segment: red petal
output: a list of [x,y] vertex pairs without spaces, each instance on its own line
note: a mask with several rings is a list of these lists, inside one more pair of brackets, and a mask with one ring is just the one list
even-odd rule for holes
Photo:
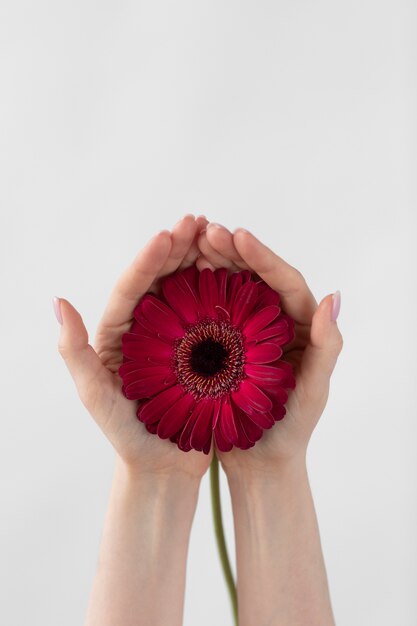
[[252,412],[247,414],[248,419],[249,419],[255,424],[259,427],[263,429],[267,429],[271,428],[274,424],[275,420],[271,412]]
[[169,387],[173,386],[177,382],[177,378],[173,373],[168,377],[164,377],[159,375],[142,378],[123,387],[123,392],[126,397],[133,400],[151,397],[156,394],[159,393]]
[[258,340],[257,334],[278,316],[280,312],[280,308],[272,305],[264,308],[260,311],[255,313],[244,323],[243,327],[245,335],[250,339],[254,338],[254,339]]
[[290,380],[290,374],[286,369],[279,367],[279,363],[275,366],[267,365],[258,365],[246,363],[245,366],[245,373],[251,378],[259,382],[262,386],[266,386],[285,383]]
[[[148,322],[139,308],[135,308],[135,319],[130,329],[130,332],[135,334],[139,337],[149,338],[153,339],[158,338],[158,329]],[[170,344],[171,343],[172,339],[169,339]]]
[[139,311],[139,308],[137,308],[138,315],[140,322],[136,319],[133,320],[129,330],[129,334],[133,334],[139,338],[155,338],[157,334],[156,335],[155,329],[151,328],[150,326],[143,316]]
[[221,452],[226,452],[230,451],[233,447],[233,444],[223,438],[219,428],[214,429],[214,437],[216,448]]
[[284,345],[290,341],[294,338],[294,323],[289,323],[287,319],[281,314],[278,320],[257,334],[256,339],[259,342],[263,341],[267,339],[273,340],[280,344],[280,345]]
[[173,348],[166,343],[156,339],[145,339],[132,333],[124,333],[122,336],[122,351],[124,355],[134,359],[141,356],[144,356],[153,362],[168,363],[173,353]]
[[160,438],[166,439],[174,435],[181,427],[185,425],[195,404],[194,398],[188,393],[187,393],[174,403],[161,418],[161,419],[158,425],[157,433]]
[[236,424],[238,433],[238,440],[236,444],[235,444],[237,448],[244,449],[248,449],[254,446],[254,442],[250,441],[244,429],[240,419],[237,416],[236,420]]
[[232,406],[228,397],[226,397],[223,402],[218,421],[218,427],[220,431],[221,437],[226,441],[228,441],[233,444],[237,444],[238,440],[238,434],[233,410]]
[[235,298],[231,310],[231,320],[233,324],[238,325],[245,321],[250,314],[257,300],[257,285],[253,282],[250,281],[245,283],[240,289]]
[[150,400],[143,403],[139,408],[137,412],[137,415],[141,422],[149,423],[158,422],[169,408],[176,404],[176,403],[182,395],[183,391],[180,385],[175,385],[161,392]]
[[201,400],[202,405],[203,405],[191,433],[190,439],[190,443],[193,449],[200,451],[207,448],[208,441],[211,441],[212,433],[212,422],[214,405],[212,400]]
[[125,388],[132,383],[134,383],[143,379],[147,379],[151,377],[158,376],[162,379],[169,378],[173,373],[170,367],[160,364],[152,365],[148,363],[144,364],[138,361],[127,361],[120,366],[119,373],[123,381],[123,385]]
[[246,351],[246,361],[249,363],[259,364],[268,363],[278,359],[282,356],[283,352],[282,348],[277,344],[265,342],[265,343],[251,345]]
[[259,310],[267,306],[272,305],[278,306],[280,302],[280,297],[279,293],[274,290],[262,280],[257,282],[258,288],[258,300],[257,304],[256,309]]
[[229,277],[227,289],[226,308],[230,311],[233,305],[235,298],[241,287],[243,283],[243,276],[242,272],[236,272],[228,276]]
[[149,294],[148,294],[142,299],[141,308],[146,320],[152,324],[156,331],[172,338],[180,337],[184,334],[184,330],[179,318],[171,308],[155,297]]
[[283,419],[286,413],[286,407],[281,405],[275,404],[271,412],[275,421],[278,421]]
[[231,394],[232,399],[244,412],[249,413],[256,411],[268,411],[273,407],[272,402],[268,396],[259,389],[254,383],[247,379],[246,379],[241,382],[239,389]]
[[252,275],[250,271],[246,269],[247,270],[241,270],[240,272],[242,279],[242,284],[246,283],[247,281],[251,280]]
[[241,410],[239,413],[239,418],[241,422],[242,427],[247,437],[250,441],[254,443],[258,441],[262,436],[264,431],[263,428],[257,425]]
[[226,268],[219,268],[214,272],[217,283],[218,289],[218,305],[223,308],[227,307],[226,306],[226,302],[227,284],[228,272]]
[[214,400],[214,404],[213,421],[213,429],[215,428],[221,411],[222,403],[220,399],[216,399],[218,400]]
[[196,283],[198,279],[198,271],[195,266],[191,266],[180,273],[174,274],[165,278],[162,284],[162,290],[165,298],[173,310],[187,323],[193,323],[197,321],[201,307],[196,290]]
[[150,433],[155,434],[156,434],[157,428],[157,423],[153,423],[149,424],[145,424],[146,428]]
[[180,436],[178,443],[179,448],[184,451],[188,451],[192,449],[190,441],[190,437],[194,426],[198,418],[202,408],[202,403],[198,401],[195,405],[193,410]]
[[217,311],[215,307],[218,303],[218,291],[217,282],[215,277],[213,271],[208,268],[204,268],[200,273],[199,280],[199,291],[202,304],[204,308],[204,313],[212,317],[216,317]]
[[268,388],[268,394],[271,398],[271,399],[275,406],[276,404],[285,405],[288,399],[288,394],[286,390],[282,387],[278,385],[275,386],[270,388]]

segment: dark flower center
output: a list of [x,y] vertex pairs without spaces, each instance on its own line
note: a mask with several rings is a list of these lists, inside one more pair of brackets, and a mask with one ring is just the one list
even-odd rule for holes
[[245,353],[242,333],[240,329],[223,320],[205,319],[187,329],[183,337],[176,341],[173,360],[173,368],[181,385],[198,400],[205,397],[218,398],[238,388],[241,381],[244,377],[244,371]]
[[209,338],[192,347],[190,361],[193,371],[204,376],[211,376],[221,371],[224,367],[228,353],[223,344],[210,338]]

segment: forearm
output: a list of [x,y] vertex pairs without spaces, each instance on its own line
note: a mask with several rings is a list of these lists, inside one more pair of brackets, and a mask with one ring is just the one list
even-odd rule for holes
[[160,476],[140,475],[130,471],[116,458],[115,470],[100,548],[98,564],[84,626],[178,626],[182,623],[187,553],[190,531],[198,496],[199,481],[184,474],[172,476]]
[[238,586],[239,626],[330,626],[334,625],[316,515],[309,484],[304,458],[296,461],[286,462],[275,474],[249,475],[241,472],[228,476],[235,523]]

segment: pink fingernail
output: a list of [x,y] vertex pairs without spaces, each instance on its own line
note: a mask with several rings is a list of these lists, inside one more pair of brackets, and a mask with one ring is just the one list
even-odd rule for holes
[[59,322],[62,326],[63,322],[61,311],[61,306],[60,299],[57,297],[53,297],[53,306],[55,314],[56,317],[58,322]]
[[338,289],[333,295],[332,298],[333,302],[332,304],[331,319],[332,321],[336,321],[338,317],[340,311],[341,305],[341,293]]
[[207,225],[207,229],[214,228],[218,229],[220,228],[224,228],[224,226],[220,225],[222,224],[211,222]]

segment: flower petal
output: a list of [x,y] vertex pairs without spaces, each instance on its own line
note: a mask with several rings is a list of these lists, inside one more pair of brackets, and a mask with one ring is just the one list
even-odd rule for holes
[[144,356],[150,361],[160,363],[169,363],[173,353],[173,348],[165,342],[155,339],[145,339],[133,333],[124,333],[122,336],[122,350],[124,355],[133,359]]
[[238,440],[235,445],[239,448],[244,450],[253,447],[254,443],[250,441],[244,429],[241,421],[239,417],[236,417],[236,424],[238,435]]
[[148,294],[142,298],[141,309],[146,320],[151,323],[158,333],[174,338],[181,337],[184,333],[184,329],[179,318],[170,307],[157,298],[149,294]]
[[280,297],[279,293],[274,290],[262,280],[257,281],[258,289],[258,300],[257,304],[256,309],[259,310],[267,306],[272,305],[278,306],[280,302]]
[[214,429],[214,437],[216,448],[221,452],[226,452],[230,451],[233,447],[233,444],[224,438],[219,428]]
[[140,421],[147,423],[159,422],[159,421],[169,408],[176,404],[183,394],[183,388],[179,385],[175,385],[163,391],[148,401],[141,404],[137,411],[137,415]]
[[266,343],[254,344],[249,346],[246,351],[246,361],[249,363],[258,364],[262,364],[271,362],[278,359],[282,356],[283,352],[282,348],[278,344],[265,342]]
[[233,444],[237,444],[239,438],[236,425],[233,409],[229,398],[226,396],[222,403],[221,409],[217,424],[217,427],[220,431],[221,436],[224,440],[229,442]]
[[156,394],[177,383],[177,378],[173,373],[169,377],[157,375],[142,378],[123,387],[122,390],[126,397],[133,400],[151,397]]
[[218,303],[218,288],[216,279],[212,270],[208,268],[204,268],[200,273],[199,278],[199,289],[200,297],[204,310],[205,314],[211,317],[216,317],[217,311],[215,307]]
[[214,405],[212,400],[205,399],[200,401],[203,405],[191,433],[190,442],[193,449],[201,451],[207,449],[208,442],[211,441],[212,435],[212,422]]
[[271,325],[265,328],[257,334],[256,339],[259,342],[263,341],[267,339],[273,340],[282,345],[289,343],[295,337],[294,326],[294,321],[289,322],[287,316],[281,314],[278,319]]
[[264,328],[269,324],[278,316],[280,312],[280,308],[276,306],[272,305],[266,307],[260,311],[256,312],[251,316],[246,321],[243,326],[244,333],[249,340],[253,338],[258,340],[257,334]]
[[118,371],[123,382],[123,386],[126,387],[130,384],[138,380],[158,375],[162,378],[168,378],[172,373],[171,368],[163,364],[152,364],[137,360],[133,361],[127,361],[120,366]]
[[243,411],[239,411],[239,418],[243,429],[247,437],[252,443],[256,443],[262,437],[264,430],[263,428],[254,423]]
[[255,412],[247,413],[248,420],[249,419],[260,428],[267,429],[271,428],[275,424],[275,420],[271,412],[267,411],[267,412],[260,412],[253,411]]
[[274,405],[278,404],[281,405],[285,405],[288,399],[288,392],[282,387],[277,385],[268,389],[268,394],[272,401]]
[[257,301],[257,285],[253,282],[250,281],[243,284],[236,296],[231,307],[231,322],[236,325],[240,325],[250,314]]
[[242,272],[236,272],[229,275],[228,280],[226,299],[226,308],[230,311],[233,305],[236,296],[240,289],[243,284],[243,277]]
[[218,268],[214,273],[217,282],[218,292],[218,306],[225,308],[226,306],[227,281],[228,277],[228,270],[225,268]]
[[198,282],[198,271],[195,266],[191,266],[183,271],[166,277],[162,283],[162,291],[165,298],[172,309],[187,323],[193,323],[197,321],[200,312],[201,306],[196,289]]
[[231,397],[235,404],[241,408],[245,412],[249,414],[258,411],[269,411],[273,405],[271,399],[252,382],[248,379],[244,379],[241,383],[238,390],[231,393]]
[[192,448],[190,441],[190,437],[194,426],[198,418],[202,408],[202,402],[196,402],[193,410],[179,438],[178,443],[178,447],[182,450],[186,452],[191,450]]
[[266,365],[261,365],[246,363],[245,366],[245,371],[248,376],[262,386],[267,386],[279,384],[283,386],[291,380],[290,372],[286,369],[280,366],[279,361],[276,366]]
[[188,392],[179,399],[164,413],[158,425],[157,433],[160,438],[166,439],[174,435],[181,427],[185,425],[195,404],[195,400]]

